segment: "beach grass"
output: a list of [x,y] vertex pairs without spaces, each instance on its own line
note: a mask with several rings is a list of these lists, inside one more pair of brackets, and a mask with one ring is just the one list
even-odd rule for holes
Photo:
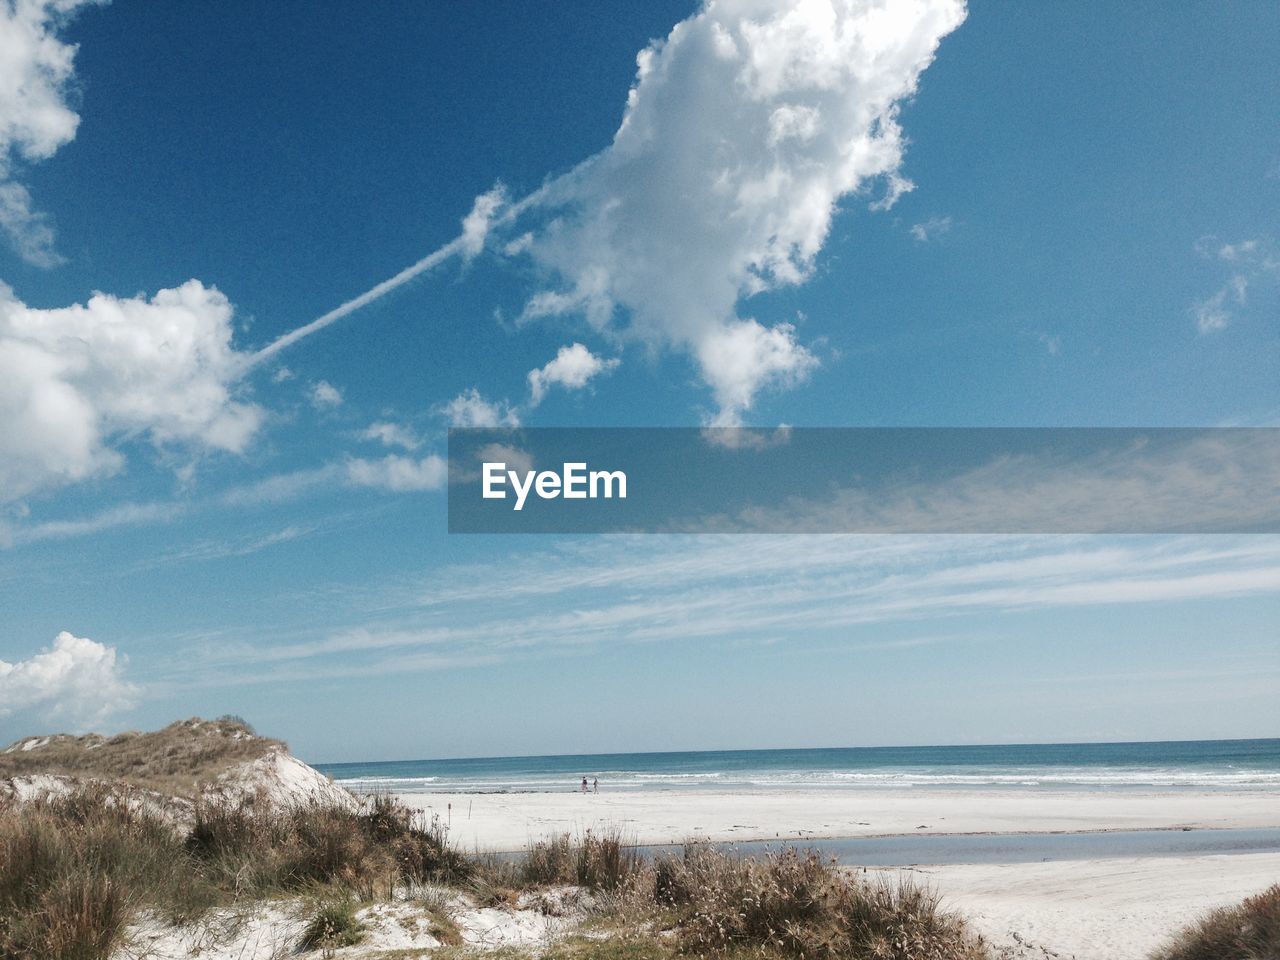
[[535,842],[529,847],[520,865],[520,879],[524,885],[571,884],[594,890],[612,891],[620,889],[636,876],[644,859],[619,830],[595,832],[589,830],[577,839],[566,833]]
[[376,898],[422,884],[459,884],[471,879],[474,864],[448,844],[439,824],[383,798],[359,811],[317,804],[288,807],[198,804],[190,822],[178,823],[157,812],[128,787],[87,784],[66,795],[13,806],[0,813],[0,959],[17,960],[38,957],[90,960],[106,957],[119,944],[128,921],[140,908],[155,911],[174,924],[193,921],[212,907],[292,895]]
[[321,902],[315,909],[301,935],[298,946],[301,951],[319,950],[328,951],[357,944],[364,937],[364,928],[356,915],[358,904],[352,897],[342,897]]
[[173,723],[159,731],[127,732],[110,737],[91,734],[80,736],[61,735],[28,739],[0,752],[0,779],[41,774],[97,778],[122,782],[171,796],[196,797],[202,784],[212,782],[219,774],[239,764],[259,758],[273,749],[285,749],[284,741],[258,736],[250,725],[239,717],[225,716],[216,720],[190,719]]
[[1154,954],[1152,960],[1273,960],[1280,957],[1280,884],[1276,884],[1260,894],[1245,900],[1240,904],[1213,910],[1200,920],[1177,933],[1168,944]]
[[[359,910],[368,903],[394,901],[415,906],[440,944],[433,956],[446,960],[469,948],[451,913],[455,900],[506,910],[577,891],[576,924],[564,935],[530,949],[499,949],[488,956],[558,960],[671,960],[690,956],[791,960],[1000,960],[1008,956],[985,943],[960,916],[942,908],[936,891],[907,879],[855,873],[814,852],[786,846],[751,858],[709,843],[691,843],[675,852],[644,855],[618,830],[567,834],[533,843],[521,857],[468,856],[451,844],[445,826],[389,797],[372,797],[356,808],[313,803],[286,807],[253,800],[238,804],[195,803],[183,819],[157,809],[129,787],[85,784],[68,794],[0,808],[0,960],[108,960],[125,942],[129,924],[145,913],[173,925],[192,924],[213,908],[248,907],[275,899],[313,905],[294,947],[332,951],[360,940]],[[1216,911],[1172,940],[1154,960],[1258,960],[1275,957],[1280,939],[1280,885],[1238,907]]]

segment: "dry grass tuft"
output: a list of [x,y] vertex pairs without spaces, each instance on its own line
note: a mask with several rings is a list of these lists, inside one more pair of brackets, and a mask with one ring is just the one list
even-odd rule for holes
[[936,894],[907,880],[868,882],[814,853],[785,848],[759,859],[745,859],[706,845],[691,845],[679,856],[660,857],[648,869],[644,881],[633,885],[630,897],[642,907],[652,902],[657,911],[652,922],[666,926],[680,952],[700,956],[751,955],[814,958],[856,957],[871,960],[987,960],[992,956],[982,940],[970,932],[961,918],[940,909]]
[[681,855],[647,859],[615,833],[559,837],[533,846],[522,860],[470,859],[449,845],[444,828],[384,796],[360,810],[321,806],[269,807],[256,800],[238,805],[197,802],[191,827],[181,827],[133,801],[127,789],[90,786],[68,796],[14,807],[0,814],[0,959],[106,960],[119,944],[135,910],[155,910],[175,923],[193,919],[212,906],[302,895],[320,904],[304,938],[306,945],[332,951],[358,935],[354,904],[381,897],[416,896],[433,916],[428,897],[434,890],[442,942],[461,940],[443,908],[441,887],[467,890],[480,905],[515,907],[520,891],[565,884],[591,891],[594,917],[608,944],[583,937],[572,950],[604,960],[686,955],[787,960],[991,960],[991,954],[957,917],[941,911],[932,892],[908,883],[868,883],[812,853],[786,849],[760,859],[744,859],[708,845],[689,845]]
[[27,960],[32,957],[103,960],[118,946],[130,916],[139,907],[155,909],[174,923],[193,920],[214,905],[301,893],[333,898],[391,896],[396,890],[437,883],[460,884],[470,880],[476,867],[450,846],[438,821],[429,821],[389,799],[377,799],[364,811],[315,805],[293,808],[197,804],[194,825],[187,832],[135,801],[127,788],[90,784],[69,795],[12,807],[0,813],[0,960]]
[[364,928],[356,916],[357,904],[348,898],[324,902],[319,905],[304,929],[299,942],[299,950],[306,951],[320,949],[326,953],[359,943],[364,938]]
[[1259,894],[1247,899],[1238,905],[1214,910],[1196,923],[1175,935],[1171,942],[1153,955],[1153,960],[1277,960],[1280,956],[1280,883]]
[[572,884],[594,891],[613,891],[621,889],[639,873],[643,859],[635,848],[627,843],[620,830],[602,834],[588,831],[578,840],[566,833],[534,843],[527,851],[519,872],[521,881],[526,885],[553,884]]

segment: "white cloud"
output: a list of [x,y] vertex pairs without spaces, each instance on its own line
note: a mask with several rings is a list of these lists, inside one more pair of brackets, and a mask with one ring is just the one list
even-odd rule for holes
[[[433,669],[440,664],[416,659],[421,654],[466,662],[481,658],[508,660],[536,651],[580,655],[587,649],[634,643],[731,643],[785,637],[796,643],[820,641],[849,650],[883,643],[883,635],[856,631],[859,624],[926,624],[932,637],[951,621],[981,613],[989,633],[992,615],[1037,609],[1052,610],[1280,595],[1280,544],[1268,537],[1137,537],[1103,538],[985,536],[784,536],[752,535],[748,550],[738,536],[611,536],[559,542],[517,557],[434,569],[417,581],[388,587],[377,624],[341,626],[296,643],[224,645],[215,655],[227,663],[281,663],[342,655],[331,666],[344,671]],[[241,671],[265,681],[273,678],[272,670]],[[508,586],[497,595],[490,587],[496,576]],[[200,662],[202,680],[211,664]]]
[[554,358],[542,367],[529,372],[528,377],[531,394],[531,405],[536,406],[541,402],[550,386],[558,384],[568,389],[579,389],[586,386],[594,377],[614,369],[619,363],[618,358],[604,359],[595,355],[583,344],[576,342],[570,345],[561,347]]
[[0,545],[17,545],[48,540],[66,539],[90,535],[121,527],[171,522],[182,516],[187,510],[185,504],[174,502],[126,503],[111,507],[84,518],[43,521],[12,530],[0,522]]
[[442,412],[452,427],[467,428],[481,428],[514,427],[519,425],[519,414],[507,404],[488,401],[474,387],[463,392],[443,406]]
[[390,422],[380,421],[371,424],[360,434],[361,439],[380,442],[385,446],[394,447],[400,447],[407,450],[417,449],[421,444],[421,440],[406,427]]
[[1230,272],[1229,278],[1213,295],[1192,304],[1191,312],[1200,334],[1209,334],[1223,330],[1233,321],[1236,309],[1247,306],[1251,286],[1261,281],[1274,283],[1280,276],[1280,261],[1271,242],[1264,238],[1256,238],[1225,244],[1212,237],[1203,237],[1196,243],[1196,249],[1204,258],[1221,262]]
[[156,445],[185,444],[206,449],[241,452],[263,421],[260,407],[236,398],[232,389],[244,359],[231,345],[232,306],[221,292],[192,279],[178,288],[162,290],[149,300],[141,296],[125,299],[97,292],[86,304],[54,309],[34,309],[17,300],[10,289],[0,284],[0,503],[38,491],[116,471],[125,458],[109,444],[116,439],[146,434]]
[[924,243],[937,238],[950,231],[952,224],[950,216],[939,218],[935,217],[914,225],[910,229],[911,236],[918,242]]
[[762,389],[796,384],[818,363],[788,324],[769,326],[737,316],[737,301],[756,292],[802,282],[811,275],[839,201],[879,178],[888,186],[881,207],[911,186],[899,173],[905,140],[897,120],[898,103],[913,94],[941,39],[966,16],[960,0],[820,0],[797,4],[727,0],[708,5],[639,54],[637,78],[612,146],[541,190],[535,205],[554,216],[528,243],[529,254],[561,282],[529,299],[524,318],[580,310],[596,328],[691,352],[721,407],[716,422],[736,423]]
[[1062,341],[1060,336],[1043,332],[1040,332],[1037,336],[1037,340],[1042,344],[1047,352],[1052,356],[1057,356],[1061,353]]
[[[709,520],[702,529],[722,531],[777,531],[819,533],[857,531],[881,533],[1027,531],[1067,534],[1083,531],[1130,532],[1184,530],[1219,531],[1272,529],[1278,516],[1275,477],[1280,474],[1280,443],[1268,442],[1249,430],[1241,433],[1227,430],[1130,439],[1101,444],[1066,457],[1043,450],[1003,451],[957,470],[919,477],[908,473],[879,484],[861,476],[826,486],[812,494],[799,492],[780,500],[762,498],[758,504]],[[676,521],[671,529],[697,529],[702,520]]]
[[347,479],[354,485],[372,487],[395,492],[410,492],[441,489],[447,480],[447,464],[444,458],[434,454],[418,459],[392,454],[378,460],[352,459],[347,462]]
[[464,258],[470,259],[482,250],[494,219],[507,203],[506,187],[499,183],[489,191],[477,197],[471,211],[463,221],[461,238]]
[[288,367],[282,365],[272,374],[271,379],[273,383],[279,384],[293,379],[295,376],[294,372]]
[[225,506],[241,507],[286,502],[332,484],[341,472],[339,466],[331,463],[315,468],[298,470],[274,475],[232,487],[221,494],[218,501]]
[[312,384],[309,393],[310,402],[317,409],[331,409],[342,404],[343,396],[338,389],[325,380],[321,380]]
[[485,446],[476,452],[476,462],[480,464],[487,462],[501,462],[506,464],[508,469],[524,472],[528,472],[534,468],[534,459],[528,451],[510,445],[493,443]]
[[34,209],[28,189],[14,179],[15,168],[24,162],[31,163],[47,159],[75,137],[80,118],[66,103],[73,78],[76,47],[57,38],[57,30],[84,4],[83,0],[21,0],[0,5],[0,228],[23,260],[38,266],[52,266],[62,261],[54,248],[54,232],[46,216]]
[[786,387],[803,380],[817,363],[817,359],[794,339],[794,326],[782,323],[768,329],[753,319],[733,321],[708,332],[698,347],[698,357],[706,379],[712,387],[719,411],[708,425],[719,427],[732,427],[741,423],[741,412],[750,408],[756,391],[766,386]]
[[884,210],[914,187],[901,171],[905,139],[897,118],[900,103],[913,95],[942,38],[961,24],[966,14],[963,0],[716,0],[642,51],[621,124],[608,148],[518,201],[509,202],[500,185],[477,199],[458,236],[385,281],[276,340],[253,356],[255,364],[362,308],[453,257],[468,259],[483,249],[493,231],[537,214],[541,222],[497,247],[507,256],[529,255],[553,280],[527,299],[520,320],[579,312],[600,331],[686,352],[695,358],[720,407],[713,423],[738,423],[762,389],[795,385],[818,364],[787,323],[769,327],[737,313],[739,299],[810,277],[840,201],[882,182],[882,195],[869,206]]
[[101,722],[110,715],[133,706],[139,690],[123,678],[123,663],[115,649],[86,638],[81,638],[64,631],[58,634],[50,648],[27,659],[13,663],[0,660],[0,718],[31,710],[49,719],[67,722],[79,731]]
[[1205,334],[1224,329],[1230,323],[1231,315],[1226,305],[1228,293],[1228,289],[1224,287],[1212,296],[1193,305],[1192,310],[1199,332]]
[[22,185],[13,181],[0,182],[0,226],[12,247],[24,261],[39,267],[52,267],[61,264],[64,258],[55,251],[55,232],[48,215],[34,209],[30,192]]

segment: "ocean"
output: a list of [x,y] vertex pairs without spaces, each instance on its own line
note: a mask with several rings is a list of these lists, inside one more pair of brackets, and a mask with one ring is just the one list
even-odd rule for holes
[[898,789],[1133,790],[1280,790],[1280,739],[1253,740],[749,750],[577,755],[314,764],[316,768],[355,792],[436,793],[559,792],[578,790],[582,777],[599,780],[601,791],[665,790],[759,791],[763,790]]

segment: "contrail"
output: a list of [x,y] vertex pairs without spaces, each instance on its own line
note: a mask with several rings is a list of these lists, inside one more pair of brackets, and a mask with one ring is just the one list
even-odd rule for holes
[[[245,373],[300,340],[372,303],[418,276],[455,256],[469,256],[476,251],[468,248],[466,231],[390,278],[379,283],[365,292],[305,324],[283,335],[247,358],[241,372]],[[496,227],[511,222],[530,206],[540,201],[555,183],[546,184],[515,203],[508,204],[500,216],[493,217],[486,229],[486,233]],[[589,159],[569,174],[587,166]]]
[[304,325],[284,334],[248,358],[245,366],[247,370],[270,358],[290,345],[377,300],[422,273],[463,252],[464,236],[459,236],[388,279]]

